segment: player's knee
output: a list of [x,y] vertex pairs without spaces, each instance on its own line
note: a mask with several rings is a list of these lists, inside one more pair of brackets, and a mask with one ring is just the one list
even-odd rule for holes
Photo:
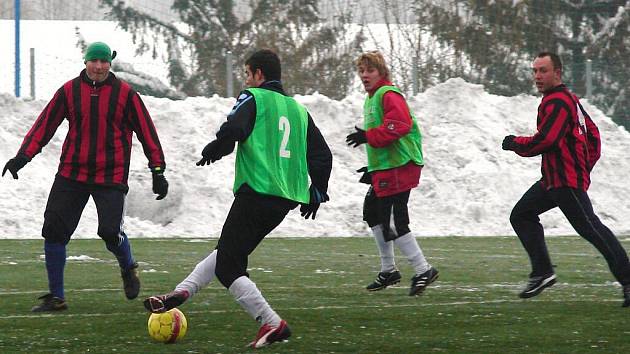
[[397,235],[400,237],[408,234],[411,232],[409,227],[408,224],[404,223],[405,224],[396,224],[395,226]]
[[523,218],[521,214],[514,208],[511,213],[509,219],[512,226],[518,225],[522,222]]
[[380,224],[380,222],[375,218],[365,218],[365,216],[363,220],[367,223],[370,228],[372,228]]
[[227,289],[231,286],[234,281],[241,276],[239,274],[229,267],[224,266],[218,262],[215,269],[215,274],[220,283]]
[[66,244],[69,240],[72,234],[72,231],[70,231],[64,222],[56,215],[52,213],[46,213],[44,223],[42,230],[42,236],[48,241],[55,243],[61,243]]
[[381,222],[379,218],[378,211],[378,204],[376,198],[372,197],[366,196],[363,206],[363,220],[367,223],[370,228],[374,227],[380,224]]
[[242,276],[249,276],[246,270],[246,267],[239,266],[237,262],[229,255],[223,254],[219,251],[217,254],[216,265],[215,270],[215,274],[220,283],[226,288],[229,288],[233,282],[237,279]]
[[97,233],[99,237],[104,240],[106,244],[110,245],[117,245],[120,243],[121,237],[121,233],[120,228],[106,227],[99,227]]
[[381,223],[378,217],[378,215],[373,209],[369,208],[364,208],[363,215],[363,220],[367,223],[370,228],[372,228],[380,224]]

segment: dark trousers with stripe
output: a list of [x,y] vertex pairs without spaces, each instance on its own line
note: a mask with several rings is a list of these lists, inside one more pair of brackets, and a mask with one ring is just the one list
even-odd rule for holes
[[44,216],[44,224],[41,235],[45,238],[44,248],[46,257],[46,266],[50,293],[54,296],[64,299],[64,272],[66,257],[66,246],[77,227],[83,210],[91,195],[95,203],[98,215],[98,235],[105,241],[107,249],[115,255],[121,269],[128,269],[134,263],[129,242],[122,229],[126,191],[112,187],[95,186],[74,181],[57,175],[50,192]]
[[41,235],[49,242],[67,244],[78,225],[81,215],[91,195],[95,203],[98,215],[98,234],[107,244],[117,245],[121,243],[124,236],[122,232],[122,225],[126,193],[122,190],[114,187],[95,186],[74,181],[57,175],[50,192],[44,216],[44,224]]
[[529,256],[532,266],[531,276],[540,276],[554,272],[545,241],[543,228],[540,222],[539,215],[558,206],[562,212],[579,235],[594,245],[599,252],[603,255],[613,275],[622,285],[630,284],[630,264],[627,253],[614,234],[599,219],[594,212],[587,192],[571,188],[555,188],[547,191],[540,182],[536,182],[522,197],[514,207],[510,216],[510,222]]
[[228,289],[237,278],[247,275],[248,257],[265,237],[282,222],[289,211],[296,207],[297,203],[286,199],[258,194],[253,192],[250,193],[240,193],[236,195],[223,227],[217,246],[217,253],[215,273],[220,283]]

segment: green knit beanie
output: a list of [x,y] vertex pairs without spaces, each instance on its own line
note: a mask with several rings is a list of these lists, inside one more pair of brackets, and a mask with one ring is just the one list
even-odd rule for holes
[[111,51],[110,47],[106,44],[102,42],[94,42],[87,47],[84,57],[85,62],[93,60],[98,59],[109,62],[110,63],[116,56],[116,51]]

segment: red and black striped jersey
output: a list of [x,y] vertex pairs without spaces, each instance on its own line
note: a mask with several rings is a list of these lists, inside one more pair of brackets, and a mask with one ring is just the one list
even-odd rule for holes
[[599,158],[601,150],[599,132],[595,124],[581,106],[577,97],[564,85],[560,85],[545,93],[538,108],[537,125],[537,132],[532,136],[522,136],[513,138],[514,151],[521,156],[531,156],[542,155],[542,183],[548,189],[563,187],[569,187],[586,191],[590,184],[590,172]]
[[149,163],[149,168],[165,167],[164,155],[152,120],[138,93],[133,90],[127,83],[119,79],[112,73],[102,82],[90,81],[84,69],[79,76],[67,82],[57,90],[54,96],[41,113],[25,137],[18,153],[24,154],[30,159],[40,152],[50,140],[64,119],[68,120],[68,132],[63,145],[57,174],[70,179],[90,184],[120,186],[127,186],[131,154],[133,133],[135,132],[142,146]]

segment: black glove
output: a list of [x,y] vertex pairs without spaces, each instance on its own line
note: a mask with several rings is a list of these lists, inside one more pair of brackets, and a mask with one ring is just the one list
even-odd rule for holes
[[301,216],[308,220],[311,215],[313,220],[314,220],[318,209],[320,205],[319,203],[314,204],[313,203],[309,204],[302,204],[300,208]]
[[310,196],[310,200],[309,204],[302,204],[300,208],[301,216],[307,219],[311,216],[314,221],[317,211],[321,203],[325,202],[329,200],[329,196],[324,192],[319,191],[315,186],[311,185],[309,189]]
[[221,159],[222,156],[218,153],[219,144],[219,140],[214,140],[205,146],[202,152],[202,158],[195,164],[198,166],[202,166],[207,165]]
[[152,185],[153,183],[152,189],[154,194],[157,194],[156,200],[160,200],[166,197],[168,190],[168,183],[163,173],[163,169],[159,167],[155,167],[157,168],[152,169]]
[[363,130],[355,126],[356,132],[349,134],[346,138],[346,142],[348,146],[358,147],[358,146],[367,142],[367,139],[365,130]]
[[2,172],[2,176],[4,176],[8,169],[9,173],[10,172],[14,179],[18,179],[18,175],[17,172],[27,164],[30,160],[26,156],[22,154],[18,154],[13,158],[7,161]]
[[368,171],[368,167],[366,166],[355,171],[358,172],[363,173],[359,181],[361,183],[363,183],[371,185],[372,181],[371,179],[371,175]]
[[502,143],[502,149],[505,150],[513,150],[515,146],[514,141],[513,141],[515,137],[514,135],[509,135],[505,137]]

